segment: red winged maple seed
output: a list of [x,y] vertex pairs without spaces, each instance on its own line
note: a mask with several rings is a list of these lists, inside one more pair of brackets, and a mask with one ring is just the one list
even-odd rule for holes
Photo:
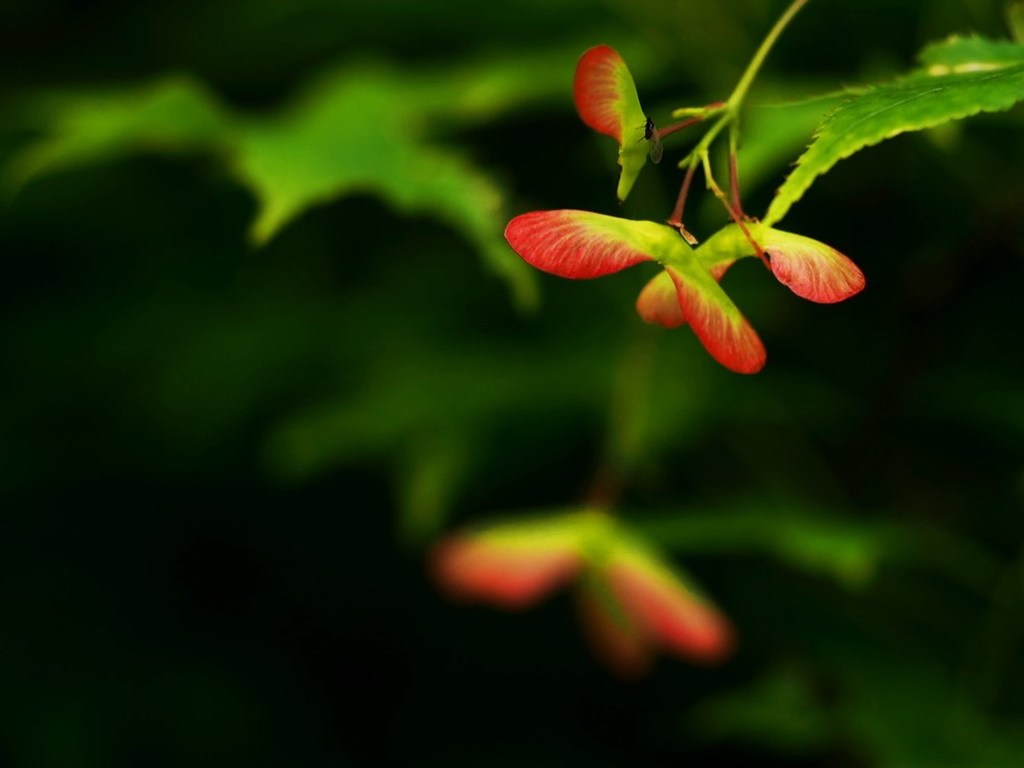
[[825,244],[807,237],[767,227],[761,227],[760,241],[769,258],[771,270],[778,280],[789,287],[798,296],[819,303],[835,303],[847,299],[863,290],[867,281],[860,269],[845,255]]
[[[589,48],[579,59],[574,80],[574,101],[579,115],[587,126],[622,143],[623,95],[623,75],[628,73],[623,60],[616,50],[606,44]],[[630,76],[629,86],[633,82]]]
[[580,554],[572,547],[559,542],[530,541],[518,542],[508,536],[504,541],[483,536],[455,536],[437,546],[433,554],[433,567],[437,580],[453,597],[467,601],[488,601],[510,609],[521,608],[532,604],[573,578],[582,566]]
[[[812,239],[752,222],[747,225],[751,233],[762,245],[773,273],[778,280],[799,296],[820,303],[834,303],[851,297],[865,288],[865,276],[851,260],[830,246]],[[718,281],[736,260],[755,255],[749,240],[736,225],[728,225],[702,244],[695,252],[712,276]],[[637,311],[646,322],[673,329],[685,323],[668,272],[654,277],[643,289],[637,300]]]
[[[514,250],[533,267],[562,277],[584,279],[607,275],[645,261],[657,261],[664,267],[674,288],[679,311],[665,307],[667,297],[671,296],[664,283],[655,287],[647,297],[642,296],[638,310],[642,317],[669,325],[681,325],[680,316],[688,324],[711,355],[727,368],[740,373],[755,373],[763,367],[766,357],[763,345],[752,327],[717,283],[711,272],[673,228],[652,222],[634,221],[576,210],[534,211],[514,218],[506,228],[505,237]],[[723,271],[728,265],[724,263],[715,268]]]
[[648,132],[649,123],[641,107],[633,78],[620,54],[608,45],[600,45],[589,49],[580,57],[574,79],[574,101],[582,120],[591,128],[614,139],[618,144],[618,163],[622,168],[617,189],[617,196],[620,202],[626,198],[646,162],[652,136]]

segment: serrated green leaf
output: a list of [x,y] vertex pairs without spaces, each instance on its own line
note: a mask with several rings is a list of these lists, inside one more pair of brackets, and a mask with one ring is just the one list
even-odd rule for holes
[[1024,98],[1024,65],[1014,65],[990,71],[958,72],[940,75],[918,73],[885,85],[874,87],[852,97],[828,115],[817,131],[813,142],[797,162],[797,166],[779,189],[764,218],[765,224],[772,225],[780,221],[819,176],[831,169],[835,164],[862,149],[903,133],[933,127],[980,113],[1006,110]]
[[[770,180],[773,175],[785,168],[795,154],[803,150],[815,128],[825,116],[848,96],[848,92],[831,92],[810,98],[792,101],[796,88],[777,85],[776,89],[783,89],[775,101],[751,105],[743,119],[743,139],[738,158],[743,190],[748,193]],[[809,86],[802,89],[805,93],[809,91]]]

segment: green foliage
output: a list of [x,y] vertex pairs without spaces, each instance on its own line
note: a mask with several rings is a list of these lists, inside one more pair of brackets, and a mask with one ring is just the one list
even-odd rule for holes
[[488,347],[440,350],[432,346],[404,347],[391,338],[396,357],[363,372],[359,386],[337,402],[326,402],[293,415],[274,432],[269,441],[268,456],[274,470],[294,480],[309,477],[362,455],[377,455],[399,450],[412,436],[414,443],[444,433],[451,440],[474,443],[473,436],[479,429],[527,408],[533,392],[546,391],[549,404],[591,403],[608,371],[591,356],[592,348],[585,345],[572,354],[560,354],[545,361],[527,348],[495,344]]
[[676,516],[665,515],[641,528],[643,534],[682,554],[719,553],[752,553],[767,554],[792,567],[833,578],[845,586],[855,588],[866,586],[884,563],[906,559],[909,554],[909,531],[900,531],[887,526],[800,510],[798,503],[790,502],[780,508],[749,500],[735,504],[734,508],[702,513],[692,511]]
[[325,76],[277,114],[266,116],[237,113],[220,104],[205,88],[188,79],[174,78],[138,88],[99,94],[52,96],[32,105],[29,119],[44,135],[15,154],[6,171],[8,185],[16,189],[39,176],[140,151],[216,152],[228,162],[235,176],[256,195],[258,211],[250,233],[257,244],[265,243],[306,209],[350,194],[374,193],[404,213],[429,215],[461,231],[492,270],[508,283],[520,307],[536,305],[536,285],[532,273],[507,249],[499,236],[505,221],[502,190],[464,155],[434,138],[440,133],[490,119],[516,105],[544,100],[565,90],[562,84],[546,75],[556,64],[564,68],[576,54],[559,50],[547,54],[489,59],[451,70],[415,74],[380,65],[354,65]]
[[[890,651],[880,651],[870,666],[862,663],[868,642],[828,643],[815,654],[830,660],[828,666],[836,672],[829,680],[815,680],[805,669],[779,667],[741,689],[713,698],[694,711],[686,723],[698,738],[714,742],[730,738],[781,756],[814,756],[828,742],[848,740],[861,745],[873,764],[885,768],[908,768],[919,765],[986,766],[993,768],[1011,768],[1017,764],[1024,745],[1020,729],[1014,723],[996,724],[988,723],[976,705],[947,682],[941,670],[920,659],[904,658]],[[843,702],[837,706],[821,691],[839,692]]]
[[825,115],[841,102],[846,95],[840,92],[799,99],[795,85],[777,84],[766,96],[764,87],[758,90],[759,102],[751,105],[743,119],[743,142],[738,155],[744,190],[749,191],[764,184],[806,146],[807,138]]
[[694,709],[687,721],[688,728],[699,740],[712,743],[731,740],[738,740],[786,756],[813,755],[836,736],[827,714],[816,699],[812,682],[797,669],[779,667],[743,689],[714,697]]
[[[587,284],[543,278],[545,312],[524,317],[470,257],[495,264],[528,300],[532,281],[499,238],[509,215],[533,208],[587,207],[616,215],[612,143],[589,135],[572,112],[571,69],[583,49],[605,41],[624,53],[649,106],[719,100],[785,0],[550,2],[338,2],[124,5],[85,24],[69,2],[25,3],[0,11],[12,34],[0,130],[3,182],[18,194],[0,204],[0,248],[6,256],[0,446],[6,699],[3,760],[20,765],[187,765],[534,764],[635,766],[639,764],[1018,768],[1024,712],[1021,438],[1024,432],[1019,345],[1024,145],[1017,120],[989,120],[960,130],[953,145],[906,141],[900,153],[864,152],[846,183],[802,198],[814,230],[863,265],[870,283],[862,298],[830,309],[798,301],[752,258],[734,265],[721,284],[770,343],[770,365],[756,381],[733,375],[702,354],[696,338],[641,324],[631,305],[655,264]],[[423,553],[439,534],[505,509],[567,511],[610,497],[623,527],[679,561],[735,625],[737,654],[720,667],[694,667],[665,657],[641,685],[618,684],[583,651],[565,592],[522,616],[463,608],[441,599],[426,577]],[[997,35],[1004,3],[880,0],[848,5],[813,0],[771,54],[742,111],[741,186],[757,205],[824,115],[852,96],[841,84],[885,81],[917,41],[975,28]],[[1017,72],[1019,46],[969,36],[927,47],[907,85]],[[692,209],[701,258],[750,255],[749,243],[731,226],[715,199]],[[668,162],[642,173],[623,213],[663,221],[679,184]],[[987,61],[1006,68],[928,75]],[[895,209],[912,226],[880,229]]]
[[6,184],[13,192],[36,177],[138,151],[191,152],[221,148],[231,130],[231,117],[206,88],[189,78],[174,77],[133,89],[52,95],[33,102],[25,120],[42,131],[43,136],[19,151],[6,168]]
[[[496,186],[456,152],[437,147],[423,137],[421,100],[409,93],[401,74],[353,70],[329,79],[281,118],[251,121],[238,133],[234,172],[255,192],[260,208],[251,232],[256,242],[265,242],[302,211],[346,193],[373,192],[404,212],[429,214],[461,230],[494,269],[510,283],[518,300],[529,306],[536,301],[533,282],[495,235],[501,223],[501,195]],[[425,88],[420,99],[433,103],[437,93]]]
[[421,548],[439,535],[448,519],[449,514],[474,467],[470,448],[475,441],[465,434],[454,432],[429,434],[413,440],[405,448],[406,455],[400,459],[402,466],[397,485],[399,493],[397,503],[399,514],[398,527],[405,542],[416,548]]
[[838,162],[867,147],[906,132],[931,128],[984,112],[1004,111],[1024,98],[1024,46],[969,38],[950,41],[927,49],[921,56],[927,69],[886,84],[853,91],[845,102],[829,113],[817,130],[813,141],[775,196],[764,218],[769,225],[780,221],[819,176],[827,172]]

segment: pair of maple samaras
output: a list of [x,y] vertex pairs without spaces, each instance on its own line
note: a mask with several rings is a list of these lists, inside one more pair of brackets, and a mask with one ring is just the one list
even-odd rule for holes
[[[693,249],[674,227],[647,221],[636,221],[579,210],[534,211],[513,218],[504,234],[511,247],[531,266],[562,277],[585,280],[613,273],[644,261],[656,261],[665,269],[640,292],[635,308],[644,321],[670,328],[688,324],[709,353],[724,366],[739,373],[757,373],[766,363],[766,351],[756,332],[717,282],[736,260],[758,254],[753,241],[776,278],[799,296],[818,303],[836,303],[864,289],[864,275],[851,260],[826,244],[752,220],[744,222],[745,233],[737,224],[730,224]],[[633,79],[622,57],[610,46],[602,45],[587,50],[579,60],[574,81],[574,100],[581,118],[590,127],[618,141],[620,173],[618,198],[624,200],[650,154],[660,159],[660,139],[651,119],[642,111]]]

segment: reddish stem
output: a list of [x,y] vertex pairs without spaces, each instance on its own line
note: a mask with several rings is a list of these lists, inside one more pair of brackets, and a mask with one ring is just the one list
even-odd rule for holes
[[720,199],[730,216],[741,230],[743,234],[752,247],[756,255],[762,262],[766,268],[771,269],[768,258],[764,251],[759,244],[753,237],[748,228],[745,220],[741,213],[735,210],[729,202],[724,198],[724,192]]
[[717,184],[706,168],[707,183],[712,192],[723,205],[730,216],[737,225],[754,250],[755,254],[762,262],[770,270],[770,263],[764,251],[754,238],[750,232],[745,219],[741,211],[736,209],[725,194]]
[[696,238],[686,230],[683,224],[683,214],[689,190],[691,184],[697,167],[696,163],[690,165],[685,175],[675,207],[667,223],[678,230],[685,240],[691,245],[697,245],[698,242]]
[[595,474],[585,495],[585,504],[589,510],[607,512],[616,504],[623,491],[624,479],[621,473],[603,465]]
[[674,133],[703,121],[712,114],[716,113],[726,106],[726,102],[718,101],[710,103],[704,107],[705,113],[697,115],[680,122],[661,129],[657,130],[657,135],[660,140]]
[[703,121],[705,117],[697,116],[657,130],[656,133],[661,140],[667,136],[691,126]]
[[767,255],[751,234],[744,220],[728,204],[726,207],[733,219],[740,229],[754,250],[755,254],[762,262],[766,268],[771,269]]

